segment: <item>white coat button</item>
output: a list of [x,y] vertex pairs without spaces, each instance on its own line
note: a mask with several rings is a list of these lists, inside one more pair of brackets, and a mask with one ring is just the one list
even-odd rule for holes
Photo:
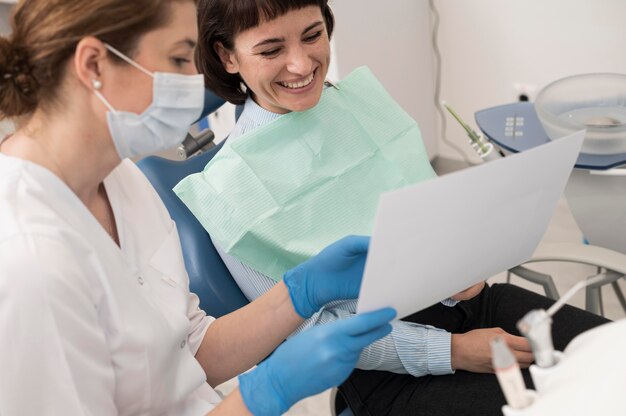
[[137,278],[139,284],[142,285],[144,284],[144,279],[140,276],[138,276],[138,280]]
[[183,349],[186,345],[186,340],[183,340],[180,345],[180,348]]

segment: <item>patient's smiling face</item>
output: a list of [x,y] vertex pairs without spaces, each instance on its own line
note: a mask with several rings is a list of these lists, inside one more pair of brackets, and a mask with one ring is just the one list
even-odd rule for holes
[[292,111],[304,111],[316,105],[321,95],[330,60],[330,47],[329,38],[320,8],[316,6],[310,6],[291,11],[270,21],[263,21],[257,26],[239,33],[234,40],[234,51],[228,51],[218,46],[218,50],[225,68],[230,73],[238,73],[252,92],[252,96],[259,105],[269,111],[282,114]]

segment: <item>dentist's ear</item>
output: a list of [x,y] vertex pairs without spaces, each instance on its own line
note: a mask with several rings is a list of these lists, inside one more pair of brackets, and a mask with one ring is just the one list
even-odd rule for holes
[[239,73],[239,67],[237,59],[234,52],[229,51],[225,48],[221,42],[215,42],[214,47],[215,52],[217,53],[226,71],[231,74],[235,74]]
[[89,89],[101,89],[103,81],[101,79],[103,66],[108,52],[103,42],[94,37],[85,37],[79,41],[76,47],[73,61],[72,62],[73,69],[79,82]]

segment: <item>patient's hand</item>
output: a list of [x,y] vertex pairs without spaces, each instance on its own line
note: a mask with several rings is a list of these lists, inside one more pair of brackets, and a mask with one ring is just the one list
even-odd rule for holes
[[452,299],[456,301],[462,301],[471,299],[477,295],[481,292],[485,285],[485,281],[482,281],[472,286],[452,296]]
[[533,357],[529,343],[524,337],[515,336],[510,334],[499,328],[487,328],[481,329],[473,330],[463,334],[452,334],[451,349],[451,365],[454,370],[464,370],[479,373],[493,373],[492,358],[490,342],[494,337],[499,336],[503,338],[515,356],[521,368],[528,368],[533,361]]

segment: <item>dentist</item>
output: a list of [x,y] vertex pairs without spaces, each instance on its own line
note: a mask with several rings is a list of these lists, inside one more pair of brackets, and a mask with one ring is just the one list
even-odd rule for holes
[[[175,224],[147,180],[129,159],[167,148],[181,141],[189,125],[201,113],[204,84],[192,61],[197,37],[195,2],[190,0],[22,0],[15,6],[10,39],[0,38],[0,119],[13,119],[18,131],[0,141],[0,415],[128,415],[281,414],[300,399],[340,383],[348,377],[363,347],[389,333],[393,310],[383,310],[310,330],[276,347],[307,318],[328,302],[357,295],[369,240],[352,236],[328,247],[317,256],[285,274],[283,282],[246,307],[217,320],[204,314],[195,295],[190,293]],[[240,388],[223,400],[212,388],[246,370],[273,353],[254,370],[240,377]]]

